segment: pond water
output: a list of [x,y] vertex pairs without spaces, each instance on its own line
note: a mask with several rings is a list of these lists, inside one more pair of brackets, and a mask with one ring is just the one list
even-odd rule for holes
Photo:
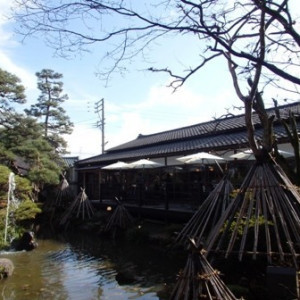
[[[145,299],[167,299],[168,293],[162,291],[171,290],[170,286],[176,281],[176,275],[184,262],[171,254],[150,245],[133,245],[127,242],[104,240],[96,236],[84,234],[70,234],[63,236],[38,238],[38,248],[28,252],[0,252],[0,257],[6,257],[13,261],[15,268],[12,276],[0,282],[0,298],[4,300],[61,299],[69,299],[73,300],[80,299],[88,300],[93,299]],[[131,270],[135,280],[132,284],[122,284],[116,275],[125,271]]]

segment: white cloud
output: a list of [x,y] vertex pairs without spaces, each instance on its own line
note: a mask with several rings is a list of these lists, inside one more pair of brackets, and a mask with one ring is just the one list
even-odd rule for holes
[[[200,123],[198,113],[203,105],[204,101],[201,95],[197,95],[187,88],[183,87],[174,94],[171,89],[161,85],[156,85],[151,87],[145,100],[135,104],[125,104],[119,105],[109,102],[105,104],[105,140],[107,144],[105,148],[108,149],[134,139],[140,134],[150,134],[193,124],[195,119]],[[81,158],[96,155],[101,153],[101,134],[100,129],[87,128],[86,125],[76,125],[73,133],[70,137],[66,137],[71,153],[77,155],[79,153]],[[191,115],[191,111],[196,112]]]
[[[141,115],[137,113],[121,113],[118,129],[106,135],[106,141],[108,142],[107,147],[108,149],[112,147],[116,146],[134,139],[141,133],[145,133],[149,132],[149,125],[150,125],[148,120],[143,119]],[[107,124],[108,131],[109,131],[109,124]]]
[[22,83],[25,87],[26,89],[31,90],[35,90],[36,88],[36,77],[31,73],[24,68],[20,67],[13,62],[9,57],[9,53],[8,55],[0,46],[0,67],[4,70],[9,72],[19,77]]
[[9,25],[10,21],[6,16],[9,12],[11,4],[9,1],[4,0],[0,0],[0,12],[1,10],[0,19],[0,67],[5,70],[15,75],[21,79],[22,83],[26,89],[33,90],[36,88],[36,77],[31,73],[24,68],[14,62],[12,53],[15,47],[20,47],[20,44],[15,41],[14,42],[12,30],[6,25]]
[[[145,101],[131,105],[122,104],[118,106],[111,103],[107,104],[107,112],[105,129],[105,141],[107,141],[106,149],[108,149],[137,138],[138,134],[151,134],[159,132],[178,128],[212,120],[215,117],[219,117],[227,112],[224,108],[230,108],[234,105],[238,106],[242,104],[230,90],[221,90],[211,98],[204,97],[201,93],[195,92],[186,85],[174,93],[164,85],[156,85],[151,87]],[[99,148],[94,147],[98,151],[92,155],[100,154]],[[234,113],[243,113],[240,111],[230,111]],[[101,140],[99,136],[97,142]]]
[[66,140],[68,144],[68,148],[67,148],[70,153],[70,155],[79,156],[81,159],[97,155],[101,153],[101,136],[100,131],[92,128],[86,125],[77,125],[73,131],[72,135],[65,136],[65,140]]
[[181,107],[189,110],[202,104],[204,100],[201,95],[197,95],[187,88],[187,86],[183,86],[175,92],[169,87],[167,87],[168,82],[165,86],[155,86],[150,89],[149,95],[147,99],[142,105],[146,107],[158,106],[167,107],[169,106],[174,107]]

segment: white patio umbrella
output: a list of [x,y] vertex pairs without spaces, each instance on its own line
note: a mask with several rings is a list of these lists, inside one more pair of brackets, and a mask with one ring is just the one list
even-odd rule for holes
[[[251,149],[247,149],[247,150],[231,155],[230,158],[236,159],[251,160],[255,160],[255,157]],[[281,150],[278,150],[279,154],[286,158],[289,157],[293,157],[294,155],[293,153]]]
[[108,165],[104,167],[102,167],[102,169],[113,170],[127,169],[129,168],[129,164],[121,161],[118,161],[118,162]]
[[205,152],[200,152],[193,154],[178,158],[176,159],[178,160],[185,163],[186,164],[199,164],[199,163],[203,165],[205,164],[209,164],[212,162],[216,163],[216,164],[222,173],[223,173],[223,170],[221,166],[219,165],[218,160],[224,160],[224,158]]
[[224,160],[225,159],[219,156],[213,155],[209,153],[205,152],[200,152],[198,153],[197,153],[185,156],[176,159],[178,160],[185,163],[189,164],[196,163],[207,163],[211,161],[222,160]]
[[250,160],[255,160],[255,158],[253,154],[252,150],[249,149],[232,155],[230,156],[229,157],[233,159],[237,159]]
[[278,149],[279,154],[280,154],[284,157],[286,158],[291,157],[295,156],[293,155],[295,154],[287,151],[279,150]]
[[141,159],[137,161],[135,161],[129,164],[129,168],[139,169],[154,168],[160,167],[164,165],[160,163],[159,163],[146,159]]

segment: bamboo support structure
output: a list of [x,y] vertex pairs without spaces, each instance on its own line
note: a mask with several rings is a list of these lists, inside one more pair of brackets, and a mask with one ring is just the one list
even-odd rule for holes
[[170,300],[197,300],[201,299],[216,300],[233,300],[237,299],[234,295],[220,278],[218,270],[214,270],[204,255],[204,250],[197,246],[193,239],[189,239],[190,243],[189,254],[186,264],[183,270],[179,273],[178,278],[170,297]]
[[192,238],[199,242],[205,239],[205,238],[214,227],[226,209],[232,199],[230,195],[233,189],[233,187],[229,179],[229,175],[227,173],[216,186],[214,189],[204,201],[202,205],[198,209],[192,217],[185,225],[176,237],[175,244],[185,244],[188,238]]
[[[54,208],[65,207],[68,202],[75,197],[66,178],[62,175],[63,178],[62,179],[58,185],[56,189],[56,193],[55,198],[51,199],[48,199],[46,203],[45,204],[45,208],[51,209]],[[54,209],[54,213],[55,215],[55,211]]]
[[63,198],[69,194],[69,184],[66,178],[64,176],[60,183],[58,187],[57,195],[56,196],[55,205],[57,206],[61,206],[62,204]]
[[107,232],[112,230],[113,229],[117,228],[122,229],[126,229],[133,223],[133,219],[132,217],[124,205],[116,198],[117,203],[118,203],[114,211],[110,217],[106,226],[104,230],[105,231]]
[[74,200],[73,202],[62,217],[60,223],[60,225],[64,225],[74,214],[76,218],[80,218],[80,216],[82,220],[89,219],[94,215],[94,209],[85,192],[85,191],[86,190],[81,188],[81,191]]
[[297,269],[300,246],[300,197],[295,188],[280,167],[272,160],[263,161],[259,160],[252,167],[247,174],[238,194],[232,202],[209,235],[205,243],[205,247],[208,253],[213,252],[225,253],[226,258],[232,253],[238,253],[239,260],[242,260],[244,255],[251,252],[254,260],[258,254],[265,253],[269,264],[273,264],[275,256],[282,264],[294,265]]

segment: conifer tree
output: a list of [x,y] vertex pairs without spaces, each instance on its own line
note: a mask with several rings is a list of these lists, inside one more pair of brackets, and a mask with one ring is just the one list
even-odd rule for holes
[[44,69],[36,74],[38,81],[38,88],[41,92],[36,104],[32,105],[30,109],[24,111],[30,116],[42,119],[41,123],[43,126],[44,132],[44,136],[58,152],[65,153],[66,143],[62,136],[65,134],[71,134],[73,129],[73,123],[71,122],[64,109],[61,105],[68,99],[68,95],[63,93],[63,82],[59,80],[64,76],[61,73],[57,73],[50,69]]
[[15,114],[13,118],[14,119],[13,124],[11,127],[0,129],[0,163],[4,164],[11,167],[16,158],[20,158],[25,164],[27,166],[25,171],[27,176],[35,186],[37,191],[39,191],[46,185],[58,184],[59,178],[61,171],[60,162],[60,158],[51,145],[43,136],[43,127],[33,118]]
[[21,80],[16,76],[0,68],[0,124],[4,126],[9,126],[11,123],[11,116],[14,112],[14,108],[13,105],[17,103],[18,104],[23,104],[26,102],[25,89],[23,85],[21,84]]
[[46,185],[57,184],[61,172],[60,159],[55,149],[44,136],[44,128],[43,124],[39,124],[36,119],[16,112],[14,105],[26,103],[25,89],[18,77],[6,71],[0,69],[0,126],[0,154],[0,165],[4,165],[8,167],[14,172],[19,172],[18,167],[15,166],[16,161],[22,162],[26,169],[22,170],[26,176],[36,188],[35,191],[40,191]]

